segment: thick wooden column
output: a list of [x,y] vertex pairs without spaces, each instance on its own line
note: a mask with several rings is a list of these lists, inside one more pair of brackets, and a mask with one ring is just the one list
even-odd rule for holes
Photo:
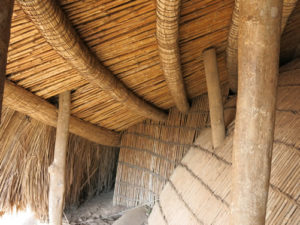
[[274,131],[275,105],[277,84],[281,22],[282,0],[240,0],[240,20],[238,46],[238,93],[236,123],[233,144],[233,176],[231,218],[231,224],[238,225],[260,225],[265,224],[265,218],[269,184]]
[[68,91],[59,95],[59,108],[57,125],[55,146],[54,159],[52,163],[49,168],[50,179],[49,196],[49,221],[50,225],[62,225],[62,217],[64,202],[65,180],[65,172],[66,156],[68,139],[69,131],[70,107],[70,92]]
[[1,0],[0,7],[0,120],[1,122],[2,103],[3,97],[3,93],[5,81],[6,72],[7,54],[9,42],[10,34],[11,19],[13,10],[13,6],[14,0]]
[[218,69],[217,64],[216,52],[214,48],[211,48],[204,51],[203,54],[204,66],[205,70],[207,87],[208,93],[209,104],[210,116],[212,131],[212,141],[214,148],[220,146],[223,142],[225,138],[225,134],[224,115],[222,97],[220,85]]

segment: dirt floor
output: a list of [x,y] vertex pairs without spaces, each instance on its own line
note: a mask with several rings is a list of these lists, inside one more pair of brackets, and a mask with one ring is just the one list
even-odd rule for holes
[[111,225],[119,218],[129,210],[125,207],[119,206],[113,206],[113,192],[108,192],[110,193],[105,193],[95,197],[92,199],[82,204],[79,208],[75,209],[76,208],[65,211],[64,225]]

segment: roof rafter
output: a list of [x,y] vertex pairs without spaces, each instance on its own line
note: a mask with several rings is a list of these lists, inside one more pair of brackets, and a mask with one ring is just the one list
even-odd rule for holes
[[185,113],[188,111],[189,107],[188,101],[181,69],[180,55],[178,42],[179,36],[178,32],[181,0],[157,0],[156,9],[157,18],[156,22],[157,38],[159,50],[160,59],[162,67],[167,84],[176,106],[180,111]]
[[19,4],[24,11],[31,19],[47,41],[53,48],[59,54],[80,73],[81,76],[96,87],[104,91],[117,101],[126,107],[131,111],[144,117],[162,121],[167,119],[167,114],[162,110],[147,102],[135,94],[131,91],[105,67],[101,63],[95,55],[93,55],[89,49],[80,38],[63,12],[60,7],[54,0],[18,0]]
[[[238,59],[237,61],[238,53],[238,43],[239,21],[239,8],[240,0],[236,0],[232,17],[232,23],[229,32],[228,39],[228,43],[226,51],[226,60],[229,77],[229,81],[230,89],[235,92],[237,92],[238,68]],[[288,19],[290,15],[295,7],[298,0],[284,0],[283,3],[282,15],[281,26],[281,31],[282,33],[284,29]]]
[[[3,104],[8,107],[12,109],[27,115],[45,124],[53,127],[57,127],[57,120],[58,116],[56,107],[40,97],[35,95],[21,87],[16,85],[10,81],[6,80],[5,82]],[[72,133],[94,142],[100,144],[108,146],[118,146],[120,142],[120,134],[116,132],[103,128],[81,120],[76,117],[70,116],[69,131]]]

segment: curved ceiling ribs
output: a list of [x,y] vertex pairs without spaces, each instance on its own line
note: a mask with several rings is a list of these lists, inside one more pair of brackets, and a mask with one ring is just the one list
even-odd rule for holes
[[167,114],[163,111],[157,108],[136,95],[131,91],[106,68],[101,63],[90,51],[77,34],[61,9],[54,0],[17,0],[23,10],[31,19],[51,46],[70,64],[79,72],[81,76],[95,86],[106,92],[114,99],[122,104],[135,113],[154,120],[167,120]]
[[[229,77],[229,81],[230,89],[236,93],[237,92],[238,78],[238,65],[237,61],[238,47],[238,43],[239,21],[239,1],[241,0],[236,0],[235,3],[234,10],[232,16],[232,22],[229,33],[228,38],[228,42],[226,52],[226,60]],[[281,28],[281,32],[283,32],[285,26],[290,15],[295,7],[298,0],[284,0],[283,3],[282,15]]]
[[185,113],[188,111],[189,107],[181,69],[180,55],[178,42],[179,36],[178,31],[180,11],[181,0],[157,0],[156,9],[157,18],[156,25],[156,29],[157,37],[160,59],[164,75],[169,89],[175,103],[177,107],[180,111]]

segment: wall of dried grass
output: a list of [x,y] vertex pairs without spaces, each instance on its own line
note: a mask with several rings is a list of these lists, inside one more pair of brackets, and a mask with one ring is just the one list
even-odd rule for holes
[[[14,111],[8,108],[4,108],[2,112],[2,122],[0,126],[0,211],[5,211],[10,210],[14,206],[21,209],[29,205],[40,219],[45,219],[47,216],[49,179],[48,174],[48,167],[53,159],[53,155],[55,139],[55,128],[44,125],[20,113]],[[73,204],[77,204],[83,199],[90,195],[98,194],[101,192],[109,190],[114,185],[114,173],[116,169],[116,163],[118,155],[118,149],[116,148],[102,146],[88,141],[77,136],[71,134],[69,138],[69,145],[67,154],[66,175],[66,206]]]
[[[205,94],[194,99],[188,114],[180,113],[176,108],[172,108],[169,114],[168,121],[164,123],[159,123],[149,120],[143,122],[133,126],[124,132],[121,141],[120,152],[117,171],[114,196],[114,204],[121,205],[125,205],[131,207],[143,204],[153,205],[166,182],[171,174],[187,151],[192,145],[201,130],[205,127],[210,126],[209,110],[208,103],[208,96]],[[224,96],[227,94],[226,84],[222,88]],[[229,105],[226,109],[228,112],[232,110]]]

